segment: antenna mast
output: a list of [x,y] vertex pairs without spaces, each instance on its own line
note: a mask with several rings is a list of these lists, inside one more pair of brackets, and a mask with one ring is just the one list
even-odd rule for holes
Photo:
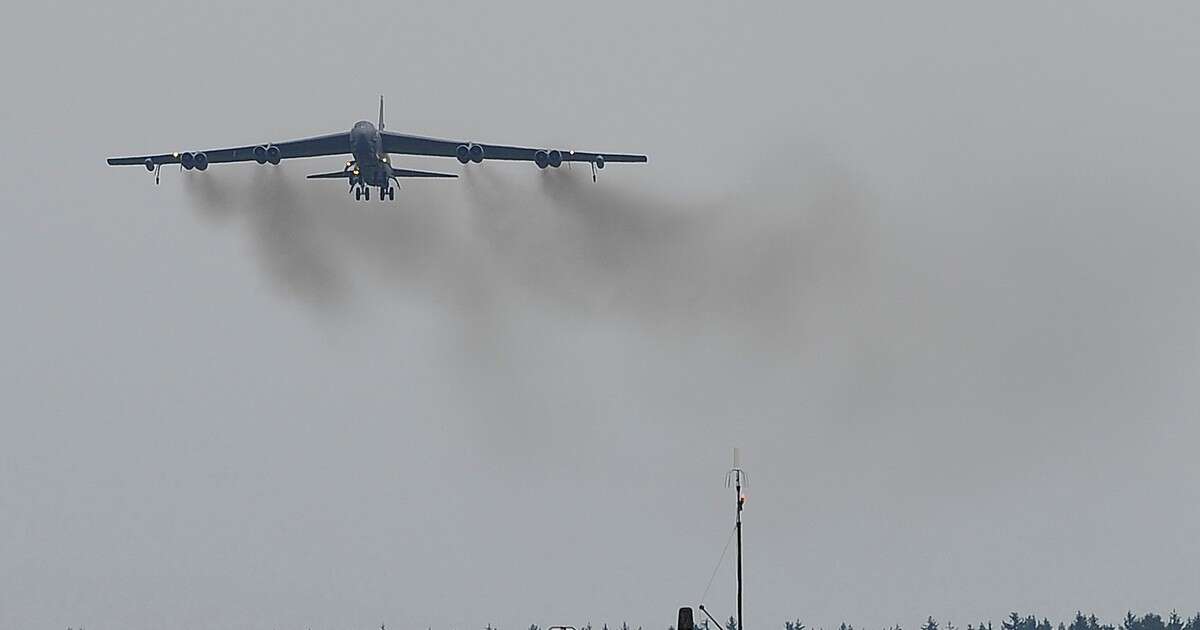
[[742,492],[743,480],[748,487],[748,478],[740,466],[740,453],[736,446],[733,450],[733,466],[728,472],[726,478],[727,488],[731,485],[736,489],[736,517],[735,526],[737,545],[737,630],[744,630],[742,619],[742,521],[741,517],[745,498]]

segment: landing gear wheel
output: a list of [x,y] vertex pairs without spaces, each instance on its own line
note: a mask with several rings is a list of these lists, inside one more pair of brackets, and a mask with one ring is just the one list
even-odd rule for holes
[[394,187],[388,189],[388,197],[389,201],[394,201],[395,197],[395,188]]
[[362,189],[357,187],[354,191],[356,201],[361,201],[362,193]]
[[370,188],[365,186],[364,190],[364,194],[365,200],[369,201],[370,199]]

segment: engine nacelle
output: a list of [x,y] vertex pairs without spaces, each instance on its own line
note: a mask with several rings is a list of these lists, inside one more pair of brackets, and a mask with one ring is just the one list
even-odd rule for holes
[[471,160],[470,149],[467,145],[458,145],[455,151],[455,155],[458,161],[463,164],[467,164]]
[[182,167],[186,170],[191,170],[195,165],[195,154],[190,152],[183,152],[180,156],[180,163]]
[[484,151],[481,145],[472,144],[469,148],[469,158],[472,162],[481,163],[484,158]]
[[544,150],[537,150],[534,155],[535,164],[541,169],[545,169],[550,163],[548,153]]
[[207,169],[209,162],[206,153],[202,152],[199,152],[194,155],[194,168],[198,170],[203,171]]
[[277,146],[271,145],[266,148],[266,157],[267,161],[274,165],[279,165],[281,158],[281,151]]
[[561,151],[557,150],[551,150],[548,154],[548,162],[551,167],[557,168],[562,165],[563,157]]
[[603,169],[605,165],[605,159],[603,155],[597,155],[594,160],[595,167],[599,169]]
[[261,145],[255,147],[252,151],[253,156],[256,162],[261,165],[267,163],[267,154],[266,156],[267,147]]
[[147,170],[152,172],[155,170],[156,166],[152,158],[148,158],[144,161],[144,165]]

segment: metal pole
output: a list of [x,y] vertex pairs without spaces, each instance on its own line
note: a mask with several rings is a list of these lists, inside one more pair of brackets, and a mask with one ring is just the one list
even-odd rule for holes
[[741,516],[744,500],[741,491],[741,471],[737,469],[735,473],[736,481],[737,502],[736,523],[737,551],[737,622],[738,626],[737,630],[743,630],[742,613],[742,523]]
[[748,477],[744,479],[745,474],[740,465],[740,454],[738,448],[733,448],[733,455],[734,464],[726,476],[726,487],[733,485],[736,491],[736,513],[735,528],[737,540],[737,630],[744,630],[742,615],[742,594],[743,590],[742,575],[742,521],[741,516],[745,499],[742,493],[742,488],[744,481],[748,486]]

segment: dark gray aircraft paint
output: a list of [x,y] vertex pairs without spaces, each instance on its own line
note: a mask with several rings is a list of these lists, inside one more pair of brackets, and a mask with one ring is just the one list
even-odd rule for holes
[[358,121],[350,131],[289,141],[202,151],[180,151],[162,154],[108,158],[108,164],[113,166],[142,165],[157,176],[163,164],[180,164],[183,169],[205,171],[210,164],[254,161],[260,164],[278,164],[285,159],[329,156],[350,154],[353,159],[340,171],[308,175],[313,179],[346,179],[357,200],[370,199],[370,188],[379,188],[379,200],[394,199],[395,189],[391,184],[401,178],[456,178],[453,174],[395,168],[388,155],[392,153],[418,156],[455,157],[461,164],[480,163],[485,159],[534,162],[540,169],[560,167],[564,162],[584,162],[592,164],[594,180],[596,169],[601,169],[609,162],[639,163],[648,161],[645,155],[585,152],[484,144],[386,132],[384,128],[384,104],[381,96],[378,127],[367,121]]

